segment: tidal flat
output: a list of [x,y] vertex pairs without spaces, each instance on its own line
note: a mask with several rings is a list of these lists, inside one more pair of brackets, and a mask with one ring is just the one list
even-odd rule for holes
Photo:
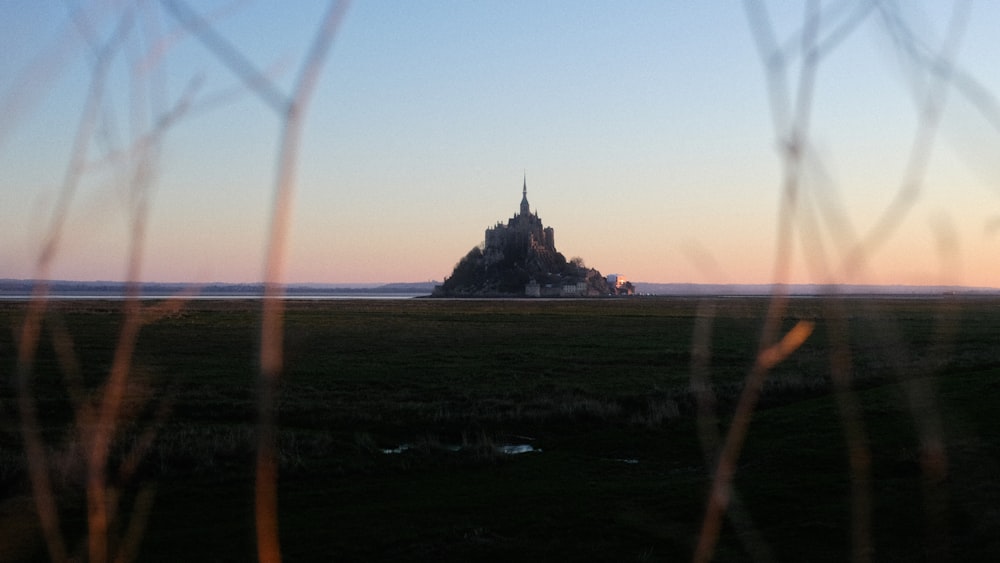
[[[285,303],[283,365],[275,408],[281,550],[286,560],[399,561],[671,561],[691,559],[698,542],[718,453],[755,364],[771,299],[758,297],[696,298],[639,297],[583,300],[291,300]],[[866,552],[872,560],[996,560],[1000,555],[1000,430],[995,411],[1000,392],[1000,297],[822,297],[789,299],[779,318],[782,335],[803,321],[813,329],[802,344],[765,374],[735,467],[729,510],[719,533],[713,560],[843,561]],[[145,561],[243,561],[256,559],[254,500],[261,301],[197,299],[146,314],[131,354],[105,473],[112,511],[109,548]],[[122,352],[123,301],[67,300],[48,303],[36,351],[19,360],[18,344],[29,302],[0,301],[0,560],[48,560],[52,541],[39,521],[38,477],[32,478],[26,441],[39,442],[59,533],[70,555],[86,553],[88,464],[85,438]],[[33,409],[37,433],[25,432],[25,408]]]

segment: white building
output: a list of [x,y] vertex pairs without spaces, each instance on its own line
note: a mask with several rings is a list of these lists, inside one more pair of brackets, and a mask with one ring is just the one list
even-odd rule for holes
[[620,274],[609,274],[606,278],[609,285],[613,288],[617,289],[624,285],[627,281],[624,275]]

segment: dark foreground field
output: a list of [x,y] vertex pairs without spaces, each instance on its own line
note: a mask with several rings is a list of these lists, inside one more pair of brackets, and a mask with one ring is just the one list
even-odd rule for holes
[[[278,394],[279,515],[282,550],[286,560],[593,561],[671,561],[691,559],[701,527],[716,453],[755,357],[768,299],[643,299],[583,301],[289,301],[285,319],[285,372]],[[791,299],[783,330],[804,319],[816,325],[803,345],[768,374],[736,468],[733,501],[714,555],[716,560],[845,561],[858,554],[876,560],[998,560],[1000,554],[1000,452],[1000,300],[985,298],[896,299],[870,298]],[[260,302],[196,300],[144,326],[138,336],[108,469],[109,504],[117,507],[111,536],[137,539],[139,561],[245,561],[255,559],[253,496]],[[86,554],[86,478],[79,406],[96,402],[112,365],[123,319],[121,302],[51,302],[23,400],[17,401],[17,335],[27,304],[0,302],[0,560],[46,560],[48,556],[25,463],[24,410],[29,404],[37,414],[62,537],[70,554]],[[831,380],[849,376],[851,390],[835,392]]]

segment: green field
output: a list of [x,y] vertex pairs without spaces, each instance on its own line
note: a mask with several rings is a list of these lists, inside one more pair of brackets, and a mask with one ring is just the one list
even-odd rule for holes
[[[404,300],[288,301],[285,316],[285,367],[277,394],[280,536],[285,560],[567,561],[671,561],[691,559],[701,529],[716,453],[756,357],[769,299],[636,298],[544,301]],[[767,374],[733,478],[737,501],[721,529],[714,560],[849,561],[858,537],[867,538],[871,560],[998,560],[1000,551],[1000,426],[994,416],[1000,393],[1000,298],[869,298],[792,298],[782,316],[783,332],[802,320],[816,323],[805,343]],[[243,561],[255,559],[253,492],[261,304],[255,300],[197,301],[142,326],[132,358],[108,469],[108,489],[117,492],[114,537],[131,537],[130,522],[144,531],[135,556],[141,561]],[[59,518],[59,532],[71,554],[86,554],[87,520],[80,406],[97,402],[112,366],[123,320],[122,303],[110,301],[53,301],[48,308],[24,392],[37,412]],[[25,459],[23,399],[19,405],[17,343],[26,303],[0,302],[0,545],[0,560],[46,560],[49,556],[38,521]],[[852,473],[850,451],[868,456],[867,471]],[[503,446],[532,446],[528,453],[504,454]],[[692,392],[692,378],[709,385],[703,395]],[[850,378],[847,389],[832,385],[837,374]],[[134,508],[136,498],[149,500],[147,513]]]

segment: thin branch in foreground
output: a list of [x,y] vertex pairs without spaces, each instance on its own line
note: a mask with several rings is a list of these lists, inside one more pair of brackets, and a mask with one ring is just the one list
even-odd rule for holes
[[274,415],[276,387],[283,369],[283,289],[284,257],[295,184],[299,142],[306,112],[322,66],[347,7],[347,1],[331,3],[301,70],[287,110],[283,115],[284,124],[278,159],[272,216],[265,267],[265,296],[263,306],[260,349],[260,387],[255,489],[255,515],[259,561],[276,562],[281,560],[277,515],[277,475],[275,419]]

